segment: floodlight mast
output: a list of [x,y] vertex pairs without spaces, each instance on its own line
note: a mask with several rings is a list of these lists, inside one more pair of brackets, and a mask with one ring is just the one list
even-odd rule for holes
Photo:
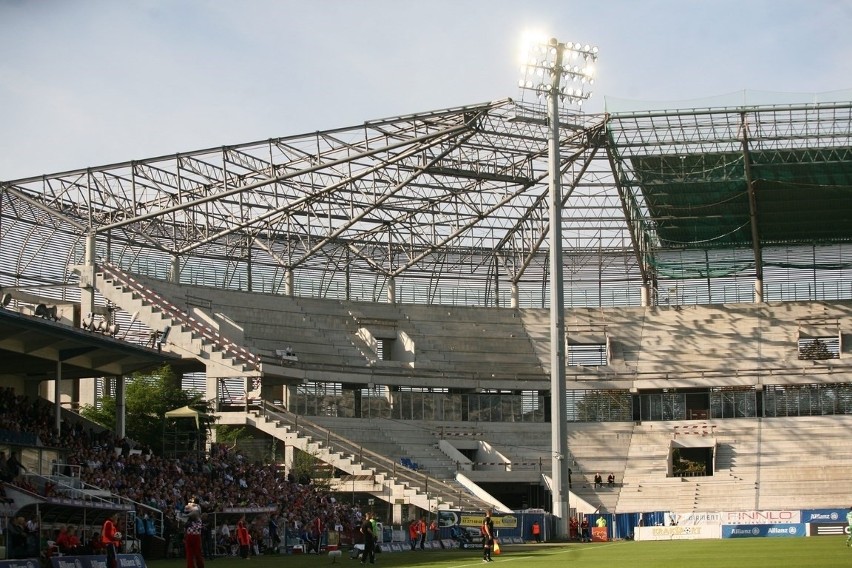
[[[532,57],[523,67],[524,77],[519,84],[522,89],[536,92],[538,96],[547,98],[548,142],[550,271],[550,331],[551,353],[550,383],[551,393],[552,508],[551,512],[556,518],[555,537],[569,539],[569,468],[567,436],[566,338],[565,333],[563,276],[559,117],[559,102],[581,105],[592,93],[585,88],[593,84],[594,63],[597,58],[597,48],[573,43],[564,44],[553,38],[546,44],[533,45],[531,49]],[[583,60],[585,66],[571,65],[571,60]]]

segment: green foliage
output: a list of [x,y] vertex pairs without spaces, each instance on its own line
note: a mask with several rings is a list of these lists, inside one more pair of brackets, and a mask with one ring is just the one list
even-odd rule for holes
[[216,440],[221,444],[229,446],[233,446],[237,445],[239,441],[249,436],[248,430],[245,426],[223,425],[215,425],[216,435]]
[[[128,437],[138,442],[149,446],[157,453],[161,453],[163,449],[162,435],[165,412],[185,406],[190,406],[204,412],[208,412],[208,404],[201,393],[182,390],[180,379],[167,364],[149,374],[136,373],[127,380],[125,390],[125,430]],[[83,416],[111,430],[115,430],[115,416],[116,400],[111,397],[104,397],[98,408],[86,404],[80,411]]]
[[80,414],[87,419],[111,430],[115,430],[116,421],[115,416],[116,402],[114,398],[103,398],[99,407],[86,404],[80,410]]
[[295,450],[291,471],[298,481],[305,482],[308,480],[320,491],[325,491],[329,490],[331,477],[334,475],[333,467],[320,460],[317,456],[303,451]]

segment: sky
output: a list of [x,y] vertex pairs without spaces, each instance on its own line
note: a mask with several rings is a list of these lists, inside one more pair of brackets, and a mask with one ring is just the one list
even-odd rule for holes
[[721,106],[744,99],[783,102],[819,100],[825,92],[834,100],[852,100],[852,0],[837,0],[471,0],[0,0],[0,180],[9,180],[360,124],[365,121],[522,96],[518,88],[521,40],[527,30],[600,48],[594,95],[583,108],[588,112],[633,108],[689,106]]

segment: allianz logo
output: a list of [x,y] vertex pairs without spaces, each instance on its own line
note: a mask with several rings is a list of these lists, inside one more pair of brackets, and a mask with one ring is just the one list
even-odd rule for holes
[[734,535],[759,535],[760,531],[759,527],[754,527],[750,529],[745,529],[733,528],[731,534]]
[[808,521],[821,520],[827,520],[836,521],[839,519],[839,515],[837,512],[833,512],[829,514],[821,513],[812,513]]
[[795,526],[790,526],[792,527],[784,528],[774,527],[770,527],[767,534],[796,534],[797,530]]

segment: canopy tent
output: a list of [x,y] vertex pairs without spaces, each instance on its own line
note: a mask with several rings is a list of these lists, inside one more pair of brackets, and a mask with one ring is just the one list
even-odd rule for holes
[[192,408],[188,406],[184,406],[179,408],[168,411],[165,413],[165,417],[173,419],[186,418],[195,418],[196,428],[201,428],[202,418],[205,425],[208,421],[210,416],[205,413]]
[[[200,454],[205,450],[208,433],[207,429],[213,420],[212,416],[204,412],[192,408],[188,406],[166,411],[163,429],[163,449],[165,457],[177,458],[187,454]],[[194,427],[189,425],[190,420],[194,423]]]

